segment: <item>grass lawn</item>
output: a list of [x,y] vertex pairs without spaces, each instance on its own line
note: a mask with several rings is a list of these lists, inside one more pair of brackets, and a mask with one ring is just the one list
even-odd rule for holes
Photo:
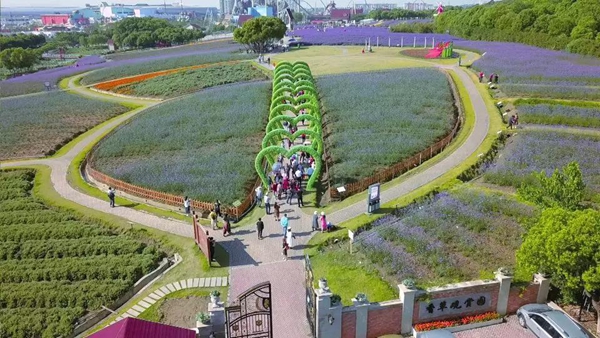
[[293,49],[286,53],[274,55],[271,60],[276,63],[282,61],[291,61],[289,62],[302,61],[307,62],[314,76],[333,74],[375,71],[395,68],[426,67],[429,63],[400,56],[398,48],[376,48],[373,53],[361,53],[362,47],[358,46],[312,46],[307,48]]

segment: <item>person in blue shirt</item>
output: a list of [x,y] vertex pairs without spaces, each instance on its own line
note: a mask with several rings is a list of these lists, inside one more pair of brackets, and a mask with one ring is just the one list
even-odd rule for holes
[[287,233],[289,222],[287,215],[288,214],[284,214],[284,217],[282,217],[280,223],[282,227],[283,235],[285,237]]

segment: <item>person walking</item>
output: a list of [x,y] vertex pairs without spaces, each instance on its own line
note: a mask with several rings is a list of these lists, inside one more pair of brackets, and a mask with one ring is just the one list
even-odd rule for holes
[[287,254],[289,247],[288,242],[287,244],[286,239],[285,235],[283,239],[283,243],[282,247],[283,249],[282,253],[284,257],[284,261],[287,261]]
[[507,128],[509,129],[513,129],[514,119],[514,115],[511,115],[509,119]]
[[262,233],[264,229],[264,222],[259,217],[257,224],[256,222],[258,237],[258,239],[261,240],[263,239],[263,237]]
[[483,82],[483,77],[484,79],[485,75],[481,70],[479,73],[479,81],[480,83]]
[[256,194],[256,205],[259,207],[261,207],[262,199],[263,197],[262,186],[258,186],[255,190]]
[[518,113],[515,113],[514,118],[514,119],[513,123],[515,128],[518,126],[519,122],[519,118]]
[[489,83],[493,83],[493,82],[495,75],[496,74],[492,73],[489,78]]
[[498,84],[498,74],[494,74],[494,83],[497,84]]
[[109,204],[111,208],[114,208],[115,206],[115,190],[111,187],[109,187],[108,192]]
[[280,205],[279,205],[276,200],[273,207],[274,209],[275,220],[278,221],[280,220]]
[[284,238],[286,236],[288,227],[289,225],[289,221],[287,215],[288,214],[284,214],[284,216],[285,217],[281,218],[280,222],[282,229]]
[[220,201],[218,200],[217,199],[214,205],[214,210],[217,215],[217,216],[221,216]]
[[266,214],[269,215],[271,211],[270,210],[270,194],[267,192],[264,197],[264,202],[265,206]]
[[188,196],[185,196],[183,202],[186,215],[189,216],[190,214],[190,210],[191,208],[190,203],[190,199],[189,201]]
[[321,212],[320,223],[321,221],[321,231],[323,232],[327,231],[327,225],[326,216],[324,212]]
[[229,218],[227,214],[225,214],[223,218],[224,220],[223,232],[223,236],[226,236],[231,235],[230,222]]
[[209,217],[211,223],[212,229],[212,230],[216,230],[217,228],[217,220],[218,216],[214,209],[210,212]]
[[286,203],[291,205],[292,203],[293,193],[293,189],[289,186],[286,192]]
[[296,238],[292,231],[291,227],[289,227],[286,234],[286,241],[288,244],[288,246],[290,249],[293,248],[293,239],[295,239]]
[[299,207],[304,207],[303,200],[303,192],[301,188],[299,188],[296,193],[297,195],[298,208]]
[[313,214],[312,225],[312,230],[314,231],[318,230],[319,226],[319,218],[317,210],[316,212],[315,210]]

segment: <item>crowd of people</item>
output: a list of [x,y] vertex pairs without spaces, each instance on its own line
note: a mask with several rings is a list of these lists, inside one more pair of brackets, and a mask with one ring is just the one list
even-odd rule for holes
[[[489,80],[488,83],[491,83],[498,84],[499,77],[498,74],[494,73],[493,73],[489,76]],[[479,80],[480,84],[484,80],[485,76],[484,72],[480,71],[479,74]]]

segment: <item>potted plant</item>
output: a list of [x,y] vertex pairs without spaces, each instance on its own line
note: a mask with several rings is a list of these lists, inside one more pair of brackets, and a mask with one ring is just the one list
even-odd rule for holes
[[328,286],[327,279],[322,277],[322,278],[319,279],[319,289],[323,290],[327,290],[328,288]]
[[339,306],[337,305],[341,304],[341,296],[340,296],[337,294],[333,294],[330,299],[330,306],[332,307]]
[[354,299],[358,302],[361,303],[367,303],[368,301],[366,294],[362,293],[357,293]]
[[411,289],[415,289],[415,284],[414,280],[409,278],[402,281],[402,283],[406,288]]
[[220,295],[221,295],[219,291],[218,290],[214,290],[210,292],[211,303],[214,304],[218,304],[218,303],[220,300]]
[[210,324],[210,315],[206,313],[202,312],[200,313],[198,313],[196,317],[197,322],[202,323],[200,324],[206,325]]

